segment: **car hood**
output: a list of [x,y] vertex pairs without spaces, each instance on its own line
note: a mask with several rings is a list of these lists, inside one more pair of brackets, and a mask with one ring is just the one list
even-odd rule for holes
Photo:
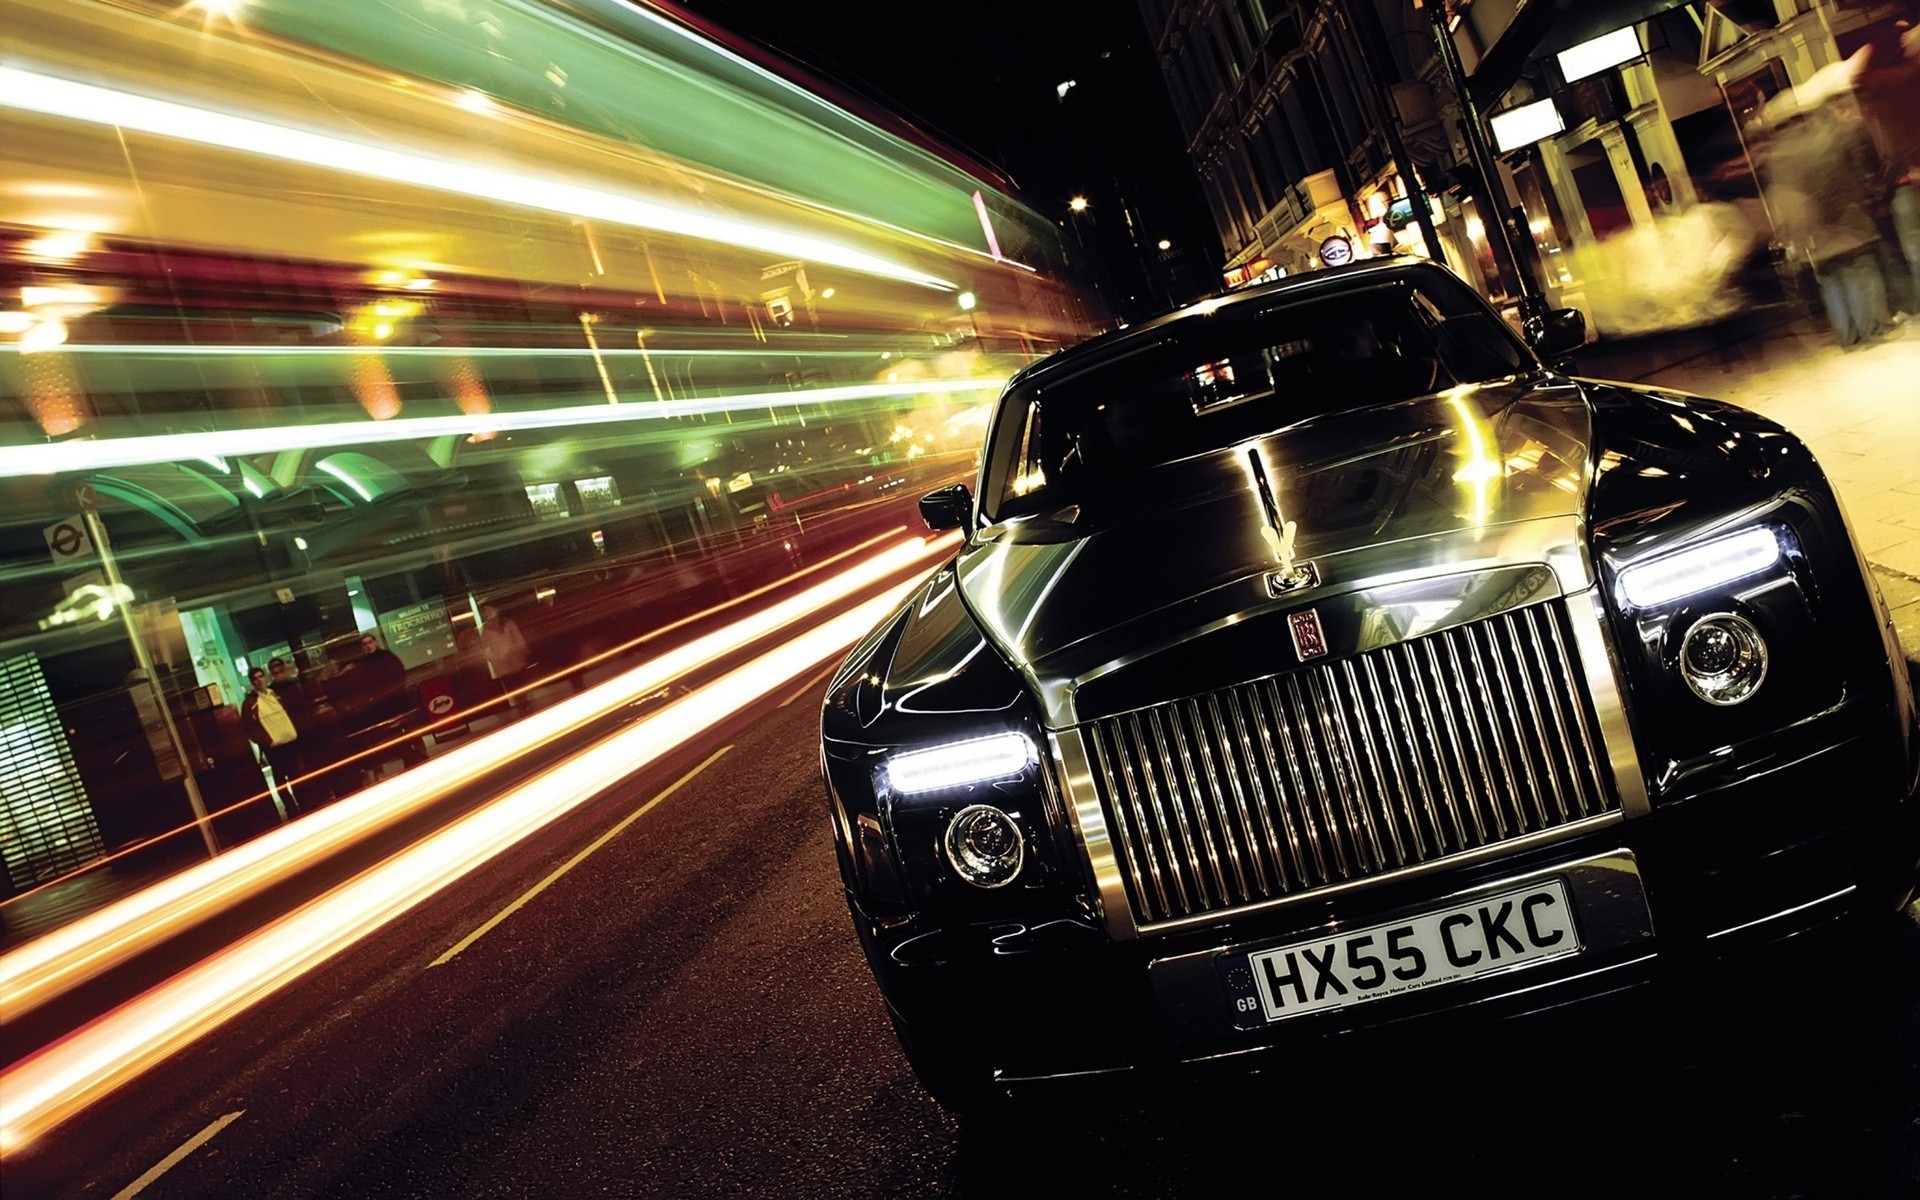
[[[1321,417],[1233,447],[1157,468],[1140,476],[1129,493],[988,526],[972,538],[957,562],[960,588],[969,610],[1001,651],[1043,692],[1053,725],[1076,719],[1069,693],[1090,675],[1266,610],[1291,609],[1391,580],[1545,562],[1583,582],[1587,577],[1577,530],[1592,472],[1593,417],[1580,383],[1547,376],[1523,381],[1463,387],[1390,406]],[[1277,595],[1268,580],[1283,565],[1249,456],[1258,454],[1282,522],[1293,525],[1292,563],[1312,565],[1318,582]]]

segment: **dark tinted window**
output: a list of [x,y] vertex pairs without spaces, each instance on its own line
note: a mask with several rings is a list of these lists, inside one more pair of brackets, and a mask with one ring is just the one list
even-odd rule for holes
[[988,513],[993,520],[1064,505],[1159,465],[1228,446],[1319,415],[1402,401],[1462,384],[1508,377],[1529,369],[1532,360],[1500,320],[1465,288],[1437,273],[1417,279],[1401,278],[1336,293],[1290,298],[1259,308],[1245,302],[1171,325],[1161,337],[1098,360],[1078,371],[1057,368],[1012,391],[1000,410],[990,444],[984,492]]

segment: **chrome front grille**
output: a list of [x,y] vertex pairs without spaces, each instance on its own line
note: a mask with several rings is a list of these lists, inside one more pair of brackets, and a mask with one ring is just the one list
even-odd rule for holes
[[1563,602],[1555,600],[1327,663],[1090,723],[1086,729],[1092,772],[1138,925],[1234,909],[1398,870],[1618,811]]

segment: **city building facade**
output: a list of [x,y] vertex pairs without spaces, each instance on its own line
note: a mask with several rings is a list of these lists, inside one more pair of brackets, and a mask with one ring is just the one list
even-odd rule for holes
[[[1535,0],[1140,0],[1167,84],[1224,247],[1223,282],[1229,286],[1390,251],[1430,253],[1410,197],[1423,194],[1439,257],[1511,313],[1531,297],[1542,307],[1578,306],[1602,337],[1716,320],[1759,303],[1791,300],[1809,286],[1766,201],[1765,141],[1784,113],[1778,96],[1833,96],[1835,75],[1865,47],[1876,62],[1894,59],[1914,6],[1904,0]],[[1477,166],[1471,138],[1477,134],[1490,152]]]
[[[1424,17],[1409,4],[1370,0],[1142,0],[1142,10],[1225,253],[1222,282],[1235,286],[1388,252],[1432,255],[1427,229],[1439,244],[1438,254],[1484,290],[1504,294],[1492,256],[1475,252],[1469,230],[1477,219],[1465,147],[1448,129],[1440,67]],[[1425,214],[1415,210],[1414,195],[1425,196]]]
[[1629,335],[1723,319],[1759,305],[1800,300],[1812,289],[1807,263],[1769,198],[1768,156],[1774,134],[1804,105],[1838,103],[1859,116],[1852,69],[1899,58],[1899,37],[1915,6],[1900,0],[1620,0],[1608,3],[1521,6],[1506,0],[1453,4],[1452,37],[1498,153],[1502,186],[1516,206],[1514,233],[1533,245],[1547,287],[1584,310],[1601,334]]

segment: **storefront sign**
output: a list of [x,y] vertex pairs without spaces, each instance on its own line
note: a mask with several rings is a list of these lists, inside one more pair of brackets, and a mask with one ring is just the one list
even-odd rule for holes
[[1229,289],[1242,286],[1263,279],[1272,268],[1272,264],[1269,259],[1262,257],[1244,265],[1230,269],[1223,276],[1225,286]]
[[442,676],[427,681],[420,687],[420,699],[423,708],[432,716],[444,716],[454,711],[458,706],[456,697],[449,680]]
[[435,598],[381,615],[379,623],[389,648],[411,669],[453,652],[454,646],[450,623],[444,602]]
[[1498,152],[1504,153],[1565,132],[1565,123],[1553,99],[1550,97],[1493,115],[1489,121]]
[[1635,26],[1629,25],[1571,47],[1557,55],[1564,79],[1569,84],[1641,57],[1644,53]]
[[1326,266],[1335,267],[1347,264],[1353,260],[1353,250],[1351,241],[1343,235],[1335,235],[1325,239],[1319,246],[1319,256]]

